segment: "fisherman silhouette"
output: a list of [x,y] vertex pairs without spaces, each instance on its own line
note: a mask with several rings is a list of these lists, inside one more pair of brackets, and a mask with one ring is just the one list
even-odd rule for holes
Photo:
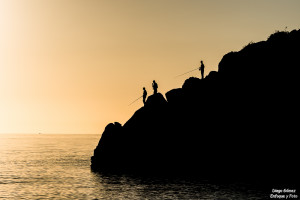
[[145,105],[147,94],[147,92],[144,86],[143,89],[143,102]]
[[158,86],[156,82],[155,81],[154,79],[152,85],[154,92],[154,94],[157,94],[157,90]]
[[201,79],[204,79],[204,69],[205,67],[202,60],[201,61],[201,67],[200,65],[199,69],[201,72]]

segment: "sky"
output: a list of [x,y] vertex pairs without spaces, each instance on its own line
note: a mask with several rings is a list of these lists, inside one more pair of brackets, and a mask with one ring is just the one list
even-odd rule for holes
[[205,75],[218,69],[218,64],[224,55],[231,51],[238,51],[250,42],[266,40],[268,36],[276,31],[300,29],[300,0],[129,0],[0,0],[0,133],[68,133],[101,134],[107,124],[116,121],[123,124],[133,115],[136,110],[143,106],[142,99],[129,106],[129,104],[142,95],[144,86],[150,95],[153,91],[151,84],[154,79],[159,85],[158,91],[163,94],[172,89],[181,87],[185,80],[191,76],[200,77],[200,72],[196,70],[186,75],[174,78],[178,75],[199,67],[202,59],[206,67]]

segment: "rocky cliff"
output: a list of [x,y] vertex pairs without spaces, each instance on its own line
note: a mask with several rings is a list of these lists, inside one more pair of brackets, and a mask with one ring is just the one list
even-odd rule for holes
[[238,52],[231,52],[225,55],[220,62],[218,71],[211,72],[203,80],[193,77],[186,80],[181,88],[173,89],[165,94],[166,99],[160,94],[149,96],[145,105],[138,110],[123,126],[118,123],[108,124],[91,159],[91,166],[93,170],[117,172],[168,173],[190,173],[208,177],[240,177],[275,180],[287,179],[292,180],[299,167],[296,163],[297,153],[297,135],[299,131],[299,119],[298,115],[299,107],[299,80],[298,73],[300,65],[299,57],[300,39],[300,29],[289,32],[277,32],[273,34],[265,41],[249,44]]

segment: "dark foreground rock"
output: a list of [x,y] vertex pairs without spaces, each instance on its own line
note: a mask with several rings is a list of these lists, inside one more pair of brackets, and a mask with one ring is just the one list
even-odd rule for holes
[[192,77],[186,80],[181,88],[173,89],[165,94],[166,99],[159,93],[149,97],[144,107],[140,108],[123,126],[118,123],[108,124],[91,159],[91,168],[96,171],[153,173],[190,174],[204,177],[231,178],[239,178],[275,181],[294,181],[299,169],[297,162],[298,137],[299,131],[299,76],[299,66],[300,30],[289,32],[280,32],[272,34],[266,41],[250,44],[238,52],[231,52],[225,55],[220,62],[218,72],[212,72],[203,80]]

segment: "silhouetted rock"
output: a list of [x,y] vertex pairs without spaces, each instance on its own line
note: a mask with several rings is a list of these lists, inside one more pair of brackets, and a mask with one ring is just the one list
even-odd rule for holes
[[[295,30],[291,32],[278,32],[273,34],[265,41],[247,44],[240,52],[231,52],[225,55],[220,62],[218,72],[212,71],[203,79],[192,77],[186,80],[181,88],[173,89],[165,94],[167,100],[159,93],[148,97],[147,102],[122,126],[118,123],[110,124],[106,127],[92,158],[92,170],[108,170],[114,172],[172,173],[189,173],[196,174],[202,177],[229,178],[238,179],[242,178],[253,179],[260,181],[295,181],[294,176],[297,172],[299,167],[295,162],[297,147],[296,135],[299,131],[298,122],[299,101],[297,92],[299,84],[298,71],[299,67],[298,50],[300,46],[300,30]],[[289,171],[289,174],[281,173]]]
[[178,88],[176,89],[175,89],[168,91],[165,95],[169,104],[181,104],[184,100],[184,94],[182,88]]
[[216,71],[211,71],[206,77],[205,79],[208,81],[218,81],[218,72]]
[[161,93],[157,93],[155,94],[154,94],[148,97],[147,102],[146,100],[145,106],[146,108],[150,108],[155,109],[160,108],[166,106],[167,102],[164,98],[162,94]]

